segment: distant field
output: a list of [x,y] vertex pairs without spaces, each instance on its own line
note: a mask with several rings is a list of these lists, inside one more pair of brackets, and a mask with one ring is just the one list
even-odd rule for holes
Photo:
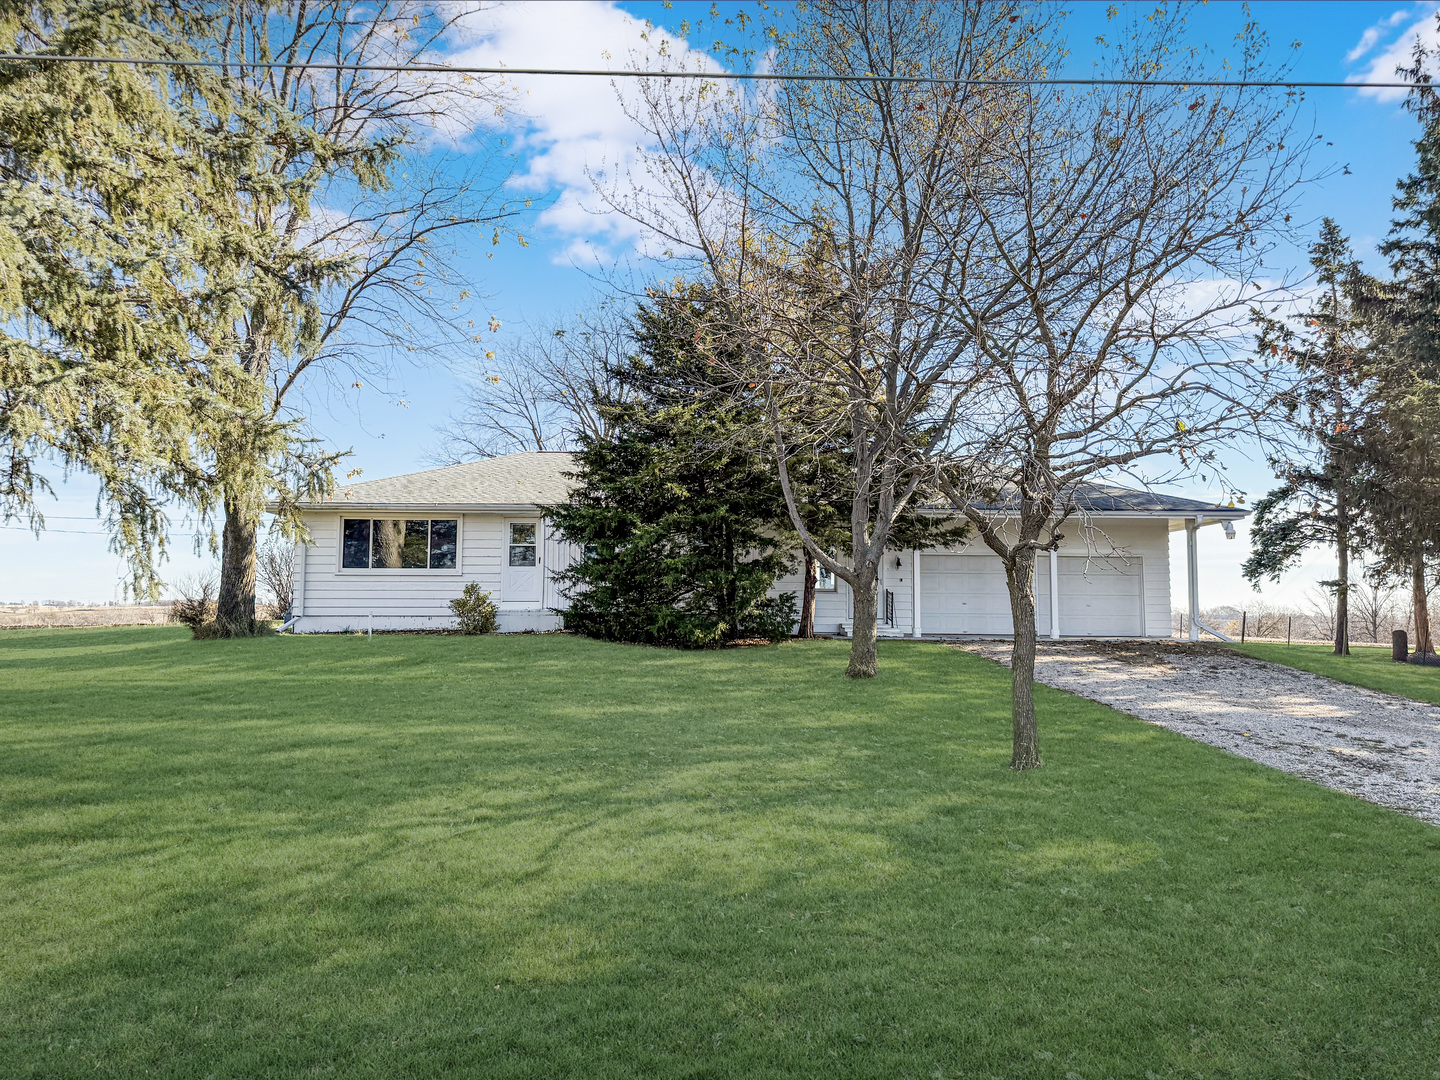
[[0,605],[0,629],[47,627],[86,627],[148,625],[162,625],[169,621],[170,605],[166,603],[151,605],[96,605],[65,607],[26,605]]

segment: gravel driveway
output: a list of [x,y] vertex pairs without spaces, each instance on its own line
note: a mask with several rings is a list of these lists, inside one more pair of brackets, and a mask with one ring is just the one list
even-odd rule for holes
[[[1161,642],[1059,642],[1039,645],[1036,681],[1106,704],[1143,720],[1271,766],[1440,825],[1440,708],[1239,655],[1222,647]],[[964,642],[956,646],[1008,666],[1009,642]]]

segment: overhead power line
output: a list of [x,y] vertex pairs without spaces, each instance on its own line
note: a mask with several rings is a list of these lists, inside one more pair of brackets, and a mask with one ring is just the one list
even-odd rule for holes
[[888,83],[922,85],[995,87],[1012,86],[1144,86],[1193,88],[1382,89],[1412,89],[1431,84],[1414,81],[1359,82],[1306,80],[1067,78],[953,78],[930,76],[765,73],[451,66],[436,64],[396,64],[173,59],[0,53],[0,62],[52,62],[275,70],[304,70],[475,75],[548,76],[785,82]]

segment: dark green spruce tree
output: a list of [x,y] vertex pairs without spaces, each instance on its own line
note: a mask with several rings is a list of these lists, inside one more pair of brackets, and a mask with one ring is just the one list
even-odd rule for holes
[[1383,571],[1409,580],[1417,653],[1435,653],[1427,603],[1440,553],[1440,98],[1430,76],[1438,51],[1417,42],[1412,65],[1398,73],[1414,84],[1405,105],[1420,123],[1415,169],[1398,183],[1390,232],[1378,250],[1390,261],[1392,280],[1374,287],[1364,307],[1371,318],[1371,332],[1377,343],[1372,364],[1380,382],[1375,405],[1361,434],[1360,490],[1368,518],[1374,523],[1374,549]]
[[612,418],[612,439],[582,438],[577,457],[577,488],[568,503],[545,511],[560,536],[579,547],[584,556],[559,577],[570,603],[566,627],[597,638],[691,648],[715,647],[737,639],[759,637],[775,640],[789,635],[798,615],[794,596],[766,597],[777,576],[789,570],[793,542],[775,472],[760,435],[758,410],[721,391],[723,365],[711,364],[695,341],[710,311],[710,300],[697,288],[680,295],[660,295],[638,310],[635,328],[637,352],[615,372],[627,392],[602,406]]

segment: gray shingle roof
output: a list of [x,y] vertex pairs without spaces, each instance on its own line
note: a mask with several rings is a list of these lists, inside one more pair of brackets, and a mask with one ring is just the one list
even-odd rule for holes
[[[557,504],[566,500],[577,483],[562,474],[575,470],[574,456],[566,452],[525,452],[410,474],[341,486],[329,501],[304,505],[313,508],[357,507],[398,510],[515,508]],[[1177,515],[1199,513],[1241,517],[1248,511],[1192,499],[1101,484],[1087,484],[1080,489],[1077,500],[1083,511],[1094,513]]]
[[576,483],[561,474],[574,470],[573,455],[565,452],[524,452],[394,477],[339,486],[334,496],[322,503],[305,504],[314,508],[351,506],[392,509],[526,507],[536,505],[552,505],[565,501]]
[[[1080,485],[1076,490],[1075,502],[1082,512],[1097,513],[1191,514],[1201,512],[1223,516],[1243,517],[1249,511],[1232,506],[1221,506],[1214,503],[1142,490],[1129,489],[1107,484],[1091,483]],[[999,509],[1011,505],[1010,500],[1003,500],[1000,506],[986,507],[984,509]]]

